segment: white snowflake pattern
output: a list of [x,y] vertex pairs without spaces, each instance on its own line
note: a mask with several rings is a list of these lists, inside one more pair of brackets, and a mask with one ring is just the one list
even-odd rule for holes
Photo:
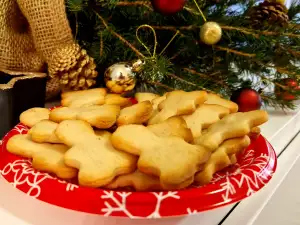
[[[102,199],[107,199],[104,203],[105,207],[101,211],[106,214],[103,215],[105,216],[109,216],[113,214],[111,213],[118,212],[123,212],[127,217],[132,218],[139,218],[139,217],[132,214],[126,207],[126,204],[127,198],[133,193],[129,192],[122,192],[108,191],[104,191],[104,195],[101,196]],[[160,192],[157,193],[155,192],[150,193],[153,194],[157,199],[154,211],[149,215],[148,214],[147,218],[161,218],[160,211],[161,204],[164,199],[170,198],[179,199],[180,197],[177,192],[171,192],[171,191],[166,193]],[[119,200],[118,200],[117,196],[121,197],[121,201]],[[113,205],[109,203],[111,202],[116,206],[111,206]]]
[[262,154],[258,157],[253,157],[254,150],[250,150],[244,155],[243,165],[238,165],[237,169],[232,172],[226,172],[226,174],[222,176],[218,175],[214,178],[214,182],[223,179],[225,180],[220,185],[225,193],[221,195],[225,203],[226,202],[230,202],[233,195],[237,193],[236,187],[240,188],[244,186],[247,187],[247,191],[246,195],[249,196],[256,192],[257,189],[262,185],[266,185],[269,177],[273,175],[273,171],[266,169],[262,173],[261,171],[265,168],[271,158],[268,155]]
[[50,175],[50,174],[37,171],[32,167],[32,164],[30,160],[21,159],[7,164],[1,171],[0,169],[0,173],[3,177],[9,174],[13,174],[14,175],[13,180],[14,181],[10,182],[15,188],[17,188],[22,185],[26,184],[29,188],[30,187],[26,193],[28,195],[36,198],[40,196],[42,190],[40,186],[41,183],[48,179],[57,180],[58,182],[66,185],[66,191],[73,191],[78,188],[79,188],[79,186],[57,178]]
[[25,193],[28,195],[36,198],[40,196],[41,192],[40,182],[41,183],[47,179],[52,178],[49,174],[45,173],[38,172],[33,169],[29,160],[25,160],[21,159],[22,160],[17,160],[11,163],[8,163],[1,171],[0,169],[0,174],[3,176],[13,173],[14,174],[13,181],[9,182],[16,188],[19,186],[26,184],[29,188],[27,192]]
[[187,212],[189,215],[193,215],[198,213],[198,211],[196,210],[192,210],[191,208],[187,208]]
[[73,191],[78,188],[79,188],[79,186],[75,184],[70,183],[64,180],[58,179],[58,182],[64,184],[66,184],[66,190],[67,192],[72,191]]
[[13,128],[12,131],[15,131],[19,133],[20,134],[24,133],[28,131],[28,127],[22,124],[19,124]]

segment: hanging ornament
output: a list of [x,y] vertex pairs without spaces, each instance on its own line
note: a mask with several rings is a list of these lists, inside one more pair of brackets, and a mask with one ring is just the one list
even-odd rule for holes
[[167,15],[174,14],[182,10],[186,2],[186,0],[151,0],[152,5],[155,10],[160,13],[164,15]]
[[[104,80],[107,88],[110,92],[118,94],[122,94],[126,92],[130,91],[134,89],[136,84],[135,73],[133,69],[134,68],[131,63],[121,62],[119,63],[114,64],[107,69],[104,74]],[[132,64],[139,64],[136,62]],[[137,67],[136,65],[135,70]]]
[[275,80],[277,81],[275,82],[283,86],[276,85],[275,90],[275,94],[278,99],[286,100],[287,101],[291,101],[296,100],[297,97],[296,96],[293,92],[300,91],[300,87],[299,84],[296,80],[290,78],[287,78],[283,79]]
[[207,22],[201,27],[200,32],[200,37],[201,41],[208,45],[213,45],[220,41],[220,40],[222,36],[222,30],[219,24],[215,22]]
[[253,28],[258,29],[272,25],[276,25],[282,27],[288,24],[289,20],[289,18],[287,14],[288,10],[284,4],[282,4],[282,1],[273,1],[265,0],[265,1],[256,6],[255,6],[250,10],[249,19],[250,22]]
[[238,104],[239,108],[239,112],[246,112],[255,110],[260,109],[260,108],[262,104],[262,100],[258,92],[253,89],[249,88],[241,88],[234,92],[231,97],[231,101],[232,101]]

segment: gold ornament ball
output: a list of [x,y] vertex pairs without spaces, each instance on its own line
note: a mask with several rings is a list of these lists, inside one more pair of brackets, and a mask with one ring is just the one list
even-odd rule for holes
[[108,90],[113,93],[120,94],[133,90],[135,88],[136,82],[135,75],[132,69],[132,66],[128,63],[116,63],[111,66],[105,71],[104,78],[105,83]]
[[208,45],[212,45],[215,44],[220,41],[220,40],[222,36],[222,30],[219,24],[215,22],[207,22],[201,27],[200,32],[200,37],[203,42]]

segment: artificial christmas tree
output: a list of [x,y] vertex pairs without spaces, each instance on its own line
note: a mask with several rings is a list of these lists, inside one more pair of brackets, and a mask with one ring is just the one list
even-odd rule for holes
[[[139,59],[143,61],[143,67],[140,72],[135,73],[136,85],[136,90],[164,92],[176,89],[192,90],[197,89],[202,89],[217,93],[229,98],[236,89],[244,88],[244,83],[251,83],[250,88],[259,92],[263,102],[267,105],[278,106],[282,108],[293,108],[293,102],[277,97],[274,90],[278,86],[285,86],[275,81],[279,79],[289,78],[297,80],[300,74],[299,64],[300,54],[300,21],[299,16],[300,2],[297,0],[287,9],[283,1],[266,1],[262,3],[251,0],[232,0],[204,1],[198,0],[174,1],[174,5],[167,0],[146,0],[142,1],[132,0],[67,0],[68,16],[78,41],[95,59],[100,73],[104,73],[107,68],[114,64],[121,62],[131,63]],[[296,98],[300,96],[299,92],[286,86],[285,92],[291,91]],[[264,25],[255,30],[257,24]],[[265,17],[270,14],[270,18]],[[251,17],[256,19],[251,21]]]

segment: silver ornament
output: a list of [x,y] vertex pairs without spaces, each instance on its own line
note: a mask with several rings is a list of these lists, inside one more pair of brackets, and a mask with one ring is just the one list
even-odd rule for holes
[[120,94],[133,90],[136,84],[135,74],[133,71],[132,65],[130,63],[123,62],[114,64],[107,69],[104,74],[104,80],[107,88],[110,92]]

